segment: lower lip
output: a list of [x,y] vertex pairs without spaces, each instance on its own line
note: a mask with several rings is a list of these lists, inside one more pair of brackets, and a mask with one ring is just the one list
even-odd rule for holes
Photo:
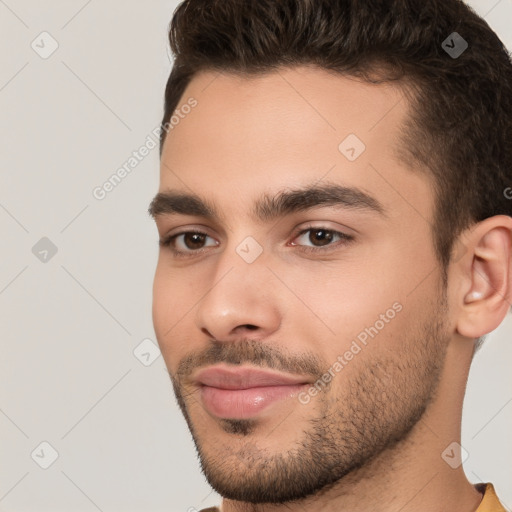
[[223,389],[207,386],[201,386],[201,397],[204,404],[209,411],[214,415],[221,418],[241,419],[252,417],[273,403],[288,398],[294,397],[302,390],[308,387],[308,383],[303,385],[287,385],[260,387],[236,390],[230,389]]

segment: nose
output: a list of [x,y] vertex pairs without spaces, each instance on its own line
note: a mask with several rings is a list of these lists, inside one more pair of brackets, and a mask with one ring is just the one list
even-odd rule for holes
[[275,294],[276,286],[273,290],[269,283],[269,278],[273,276],[263,261],[259,259],[249,264],[245,262],[233,251],[232,255],[222,255],[203,298],[196,307],[195,321],[198,328],[210,337],[220,341],[230,341],[246,336],[266,338],[279,329],[281,321],[278,300]]

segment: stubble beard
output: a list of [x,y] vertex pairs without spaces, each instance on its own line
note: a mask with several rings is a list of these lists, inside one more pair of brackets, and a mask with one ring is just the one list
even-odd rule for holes
[[[294,432],[301,432],[294,440],[284,439],[278,444],[284,448],[279,452],[272,452],[258,444],[258,440],[265,440],[265,433],[259,436],[258,419],[228,419],[218,420],[223,431],[237,439],[232,442],[221,442],[222,450],[215,449],[214,440],[199,435],[190,416],[184,392],[179,380],[171,374],[175,395],[192,435],[203,473],[211,486],[224,498],[251,503],[271,503],[280,504],[302,499],[315,494],[323,493],[340,484],[347,475],[357,474],[357,470],[370,466],[371,462],[384,452],[392,450],[405,440],[435,397],[443,367],[449,336],[444,329],[445,311],[442,303],[420,327],[404,335],[400,343],[393,345],[401,349],[391,353],[367,346],[365,355],[356,357],[359,371],[345,376],[343,372],[334,378],[329,388],[322,391],[305,406],[298,401],[296,407],[314,407],[315,414],[302,425],[295,425]],[[279,436],[279,425],[270,435]],[[370,343],[380,343],[378,337]],[[292,413],[288,421],[294,421]]]

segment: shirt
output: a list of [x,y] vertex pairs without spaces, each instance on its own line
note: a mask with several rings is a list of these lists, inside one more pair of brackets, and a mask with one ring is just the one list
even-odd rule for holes
[[493,485],[490,483],[480,483],[475,485],[476,489],[480,492],[484,494],[484,496],[476,512],[506,512],[506,510],[499,500],[494,489]]
[[[481,483],[475,484],[475,488],[484,495],[482,500],[479,506],[475,512],[507,512],[503,505],[501,504],[491,483]],[[220,507],[210,507],[208,508],[202,509],[198,512],[222,512]]]

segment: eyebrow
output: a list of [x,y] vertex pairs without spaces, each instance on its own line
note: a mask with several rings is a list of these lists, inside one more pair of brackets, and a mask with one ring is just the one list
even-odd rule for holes
[[[255,203],[252,212],[253,218],[263,222],[270,222],[274,220],[297,212],[309,210],[315,208],[331,206],[379,214],[384,217],[388,216],[387,211],[379,201],[361,189],[333,184],[325,184],[318,186],[312,186],[282,191],[273,196],[264,193]],[[160,216],[174,215],[178,214],[203,217],[209,220],[219,222],[220,216],[214,205],[210,202],[203,199],[198,195],[169,190],[170,191],[157,193],[150,204],[147,212],[155,219]]]

